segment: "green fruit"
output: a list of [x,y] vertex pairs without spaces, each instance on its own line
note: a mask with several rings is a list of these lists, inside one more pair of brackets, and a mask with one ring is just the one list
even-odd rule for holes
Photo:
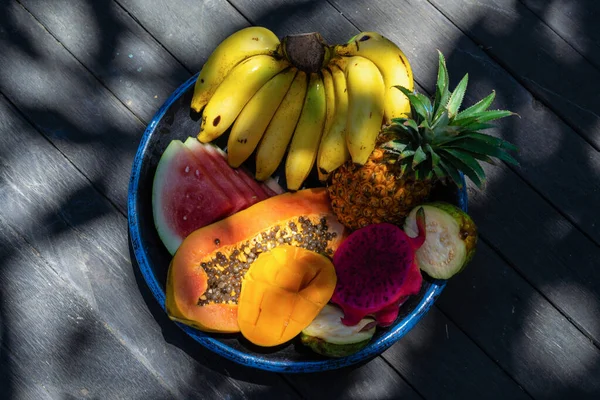
[[426,241],[416,252],[417,262],[421,270],[433,278],[442,279],[448,279],[463,270],[474,255],[477,241],[477,228],[472,219],[461,209],[451,204],[442,202],[434,202],[415,207],[409,214],[404,225],[405,232],[412,237],[417,236],[416,213],[419,208],[423,207],[426,218]]
[[357,325],[349,326],[342,324],[341,319],[344,315],[338,307],[328,304],[321,311],[311,324],[302,331],[301,336],[301,342],[319,354],[331,357],[343,357],[354,353],[360,350],[366,346],[374,335],[376,328],[376,321],[372,318],[363,318]]

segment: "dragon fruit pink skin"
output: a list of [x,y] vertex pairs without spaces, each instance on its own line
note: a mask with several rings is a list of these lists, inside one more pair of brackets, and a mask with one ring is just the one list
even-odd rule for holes
[[337,283],[331,301],[341,307],[344,313],[342,323],[349,326],[355,325],[367,315],[374,315],[380,326],[390,326],[397,317],[400,305],[411,295],[417,294],[421,289],[422,277],[416,261],[415,252],[425,242],[425,216],[422,208],[417,214],[418,237],[410,238],[402,229],[395,225],[387,223],[373,224],[357,230],[350,234],[339,247],[334,255],[333,260],[337,276]]

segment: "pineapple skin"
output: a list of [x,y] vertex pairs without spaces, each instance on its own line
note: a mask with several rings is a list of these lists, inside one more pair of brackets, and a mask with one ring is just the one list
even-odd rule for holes
[[[400,169],[397,165],[389,162],[383,149],[376,147],[365,164],[361,165],[348,161],[333,172],[328,190],[333,210],[340,222],[352,230],[358,229],[371,224],[386,222],[402,226],[406,217],[414,207],[426,201],[430,195],[433,185],[432,180],[416,180],[408,176],[401,176]],[[383,143],[386,139],[379,137],[378,144]]]

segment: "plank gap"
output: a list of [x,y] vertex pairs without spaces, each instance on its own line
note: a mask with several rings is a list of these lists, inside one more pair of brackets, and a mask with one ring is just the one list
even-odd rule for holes
[[526,394],[529,398],[534,399],[534,397],[506,370],[496,359],[496,358],[483,347],[456,322],[445,312],[436,304],[433,304],[435,308],[450,321],[451,321],[458,330],[462,333],[484,354],[512,381]]
[[377,356],[382,359],[385,364],[386,364],[400,376],[405,382],[420,398],[425,399],[425,396],[418,390],[416,386],[406,379],[394,364],[393,364],[380,354],[380,355]]
[[504,262],[514,270],[520,278],[524,280],[528,285],[554,308],[562,316],[568,321],[600,351],[600,342],[596,341],[591,334],[590,334],[579,324],[575,321],[556,304],[533,284],[521,270],[516,266],[506,257],[502,253],[492,242],[488,240],[482,235],[480,235],[480,240],[490,247],[495,254]]

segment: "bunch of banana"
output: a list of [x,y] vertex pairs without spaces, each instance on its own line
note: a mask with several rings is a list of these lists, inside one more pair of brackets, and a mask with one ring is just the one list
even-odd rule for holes
[[317,33],[289,36],[280,41],[274,33],[263,27],[249,27],[232,34],[216,48],[200,71],[195,87],[191,107],[198,112],[203,111],[198,139],[203,142],[210,142],[229,130],[227,149],[229,165],[237,168],[254,153],[256,158],[256,179],[265,180],[273,174],[286,156],[285,171],[288,190],[299,190],[316,163],[320,180],[326,180],[331,172],[350,159],[357,163],[364,164],[372,151],[382,124],[409,113],[410,106],[405,95],[393,86],[398,85],[413,90],[413,75],[406,56],[394,43],[374,32],[364,32],[352,38],[346,45],[328,46]]

